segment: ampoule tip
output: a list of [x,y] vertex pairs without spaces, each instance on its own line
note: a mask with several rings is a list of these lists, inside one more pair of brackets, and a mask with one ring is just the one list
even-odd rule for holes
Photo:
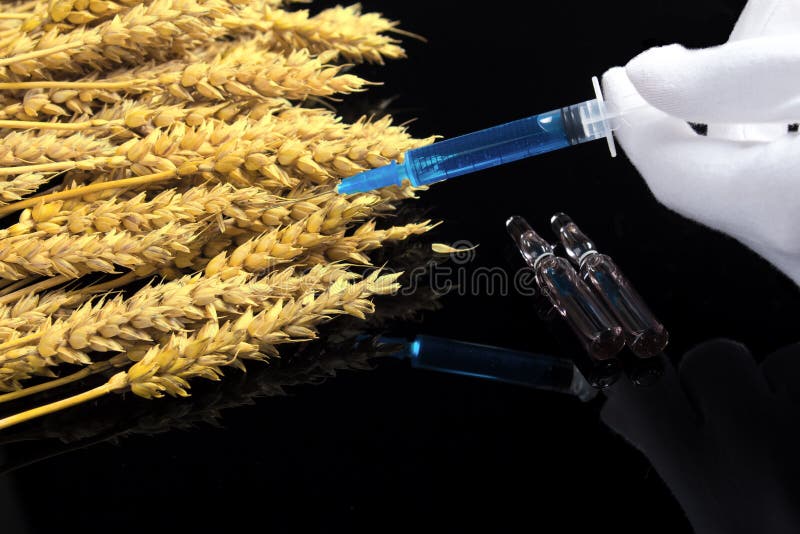
[[562,228],[573,222],[571,218],[567,214],[560,212],[552,216],[550,221],[552,230],[557,234],[559,234]]

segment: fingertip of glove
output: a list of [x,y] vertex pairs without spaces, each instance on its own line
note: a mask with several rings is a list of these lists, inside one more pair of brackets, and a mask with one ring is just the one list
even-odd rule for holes
[[685,70],[681,66],[685,61],[688,51],[681,45],[674,44],[667,46],[652,48],[635,57],[626,65],[625,70],[630,82],[644,99],[654,106],[668,113],[673,114],[672,109],[673,104],[680,103],[682,98],[678,93],[683,84],[681,80]]
[[605,89],[610,86],[614,86],[619,84],[627,80],[626,68],[617,66],[610,69],[603,74],[602,79],[603,88]]
[[608,70],[602,77],[602,87],[604,95],[607,101],[613,102],[624,96],[636,93],[636,89],[632,85],[627,75],[625,67],[615,67]]
[[655,79],[662,81],[669,72],[673,70],[673,66],[680,63],[690,51],[678,43],[669,45],[651,48],[641,53],[629,61],[625,69],[634,86],[651,79]]

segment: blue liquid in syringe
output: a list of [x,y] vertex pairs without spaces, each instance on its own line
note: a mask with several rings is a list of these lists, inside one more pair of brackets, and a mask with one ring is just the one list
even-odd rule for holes
[[541,114],[437,143],[410,151],[406,155],[405,166],[408,173],[414,176],[408,176],[413,185],[428,185],[436,182],[570,146],[572,144],[565,131],[564,120],[561,109]]
[[379,167],[345,179],[337,186],[337,191],[342,194],[365,192],[393,185],[400,185],[407,179],[412,186],[425,186],[462,175],[601,138],[609,133],[608,124],[603,120],[585,121],[586,117],[602,116],[604,112],[597,100],[592,100],[465,135],[406,152],[403,164],[392,163],[384,167]]

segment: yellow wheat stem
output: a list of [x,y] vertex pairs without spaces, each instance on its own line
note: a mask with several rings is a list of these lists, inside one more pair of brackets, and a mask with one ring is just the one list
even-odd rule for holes
[[93,90],[113,90],[126,89],[135,85],[147,81],[140,79],[125,80],[112,82],[96,81],[66,81],[50,80],[19,82],[0,82],[0,90],[19,90],[42,89],[68,89],[81,90],[86,89]]
[[0,176],[6,176],[26,173],[47,172],[54,172],[73,169],[79,165],[79,162],[71,161],[65,162],[56,162],[41,164],[26,165],[0,168]]
[[4,58],[0,58],[0,67],[6,66],[29,60],[48,56],[60,52],[77,48],[85,45],[85,43],[81,41],[75,42],[66,43],[43,49],[21,54],[15,56]]
[[71,397],[22,412],[21,413],[0,419],[0,430],[40,417],[75,406],[101,397],[113,391],[114,387],[111,383],[107,383],[93,389]]
[[23,200],[6,206],[0,207],[0,217],[13,213],[20,210],[34,206],[40,202],[50,202],[79,197],[89,194],[108,190],[142,186],[167,180],[176,176],[176,170],[169,170],[158,173],[142,176],[96,183]]
[[42,336],[44,332],[38,332],[33,334],[32,334],[9,341],[4,343],[0,343],[0,353],[9,350],[28,344],[38,341]]
[[10,304],[29,294],[53,288],[69,280],[69,278],[63,275],[48,278],[40,282],[30,285],[0,297],[0,305],[5,305]]
[[[332,191],[337,179],[401,159],[404,152],[431,141],[414,139],[388,118],[347,123],[319,99],[366,89],[370,83],[348,72],[353,63],[403,57],[397,35],[413,36],[378,14],[362,13],[359,6],[329,8],[316,15],[286,7],[284,0],[21,0],[4,5],[0,19],[0,216],[19,217],[0,230],[0,392],[0,403],[26,398],[106,371],[106,385],[0,420],[0,429],[125,390],[146,398],[189,394],[190,379],[220,379],[224,368],[278,355],[279,345],[313,340],[321,323],[344,313],[362,319],[374,310],[371,296],[390,294],[397,278],[375,274],[356,284],[353,264],[370,265],[369,251],[430,229],[426,222],[378,229],[374,222],[414,193],[405,188],[345,197]],[[115,274],[94,284],[83,277],[98,272]],[[40,375],[53,378],[25,389],[26,381]],[[57,369],[70,364],[82,366],[76,373]]]
[[13,401],[76,382],[83,379],[104,372],[128,361],[124,355],[113,358],[110,360],[94,363],[76,372],[61,378],[52,380],[39,384],[8,393],[0,395],[0,403],[4,403]]
[[81,289],[74,290],[74,293],[89,294],[105,293],[117,289],[142,278],[142,275],[136,271],[131,271],[108,282],[91,285]]
[[111,121],[99,120],[91,120],[79,122],[52,122],[34,121],[12,120],[0,120],[0,128],[17,129],[48,129],[66,131],[80,131],[95,127],[108,126]]
[[23,279],[18,281],[10,283],[7,285],[3,286],[2,290],[0,290],[0,297],[13,293],[20,289],[25,288],[25,292],[29,290],[26,286],[30,285],[31,279]]

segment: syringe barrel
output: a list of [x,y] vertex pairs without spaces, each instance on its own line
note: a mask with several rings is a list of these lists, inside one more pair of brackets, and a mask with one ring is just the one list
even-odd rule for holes
[[404,165],[407,177],[414,186],[423,186],[458,176],[604,137],[607,133],[608,125],[602,118],[602,108],[596,99],[562,108],[440,142],[407,152]]

